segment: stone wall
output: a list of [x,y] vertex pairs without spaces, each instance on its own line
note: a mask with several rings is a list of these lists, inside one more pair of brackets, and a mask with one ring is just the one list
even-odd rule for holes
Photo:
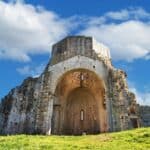
[[7,96],[3,98],[1,102],[1,106],[0,113],[3,121],[1,121],[1,131],[0,131],[2,134],[5,133],[9,134],[20,133],[33,133],[34,131],[35,119],[36,111],[37,99],[34,92],[36,88],[37,78],[27,78],[22,84],[22,85],[17,87],[12,90],[11,91]]
[[92,37],[78,36],[70,36],[57,43],[53,46],[52,54],[52,58],[50,62],[50,63],[54,65],[55,64],[59,62],[63,61],[67,59],[78,55],[83,56],[89,57],[95,59],[106,59],[104,60],[110,59],[110,52],[108,48],[102,44],[95,41]]
[[[112,117],[111,124],[111,131],[116,131],[125,130],[131,128],[133,128],[132,122],[132,118],[135,118],[137,122],[137,128],[139,125],[139,119],[138,106],[136,102],[135,95],[131,92],[129,91],[126,79],[126,74],[124,71],[115,69],[111,69],[109,73],[109,78],[108,76],[109,84],[109,98],[111,106],[110,110],[111,110]],[[132,113],[131,109],[133,106],[134,112]]]
[[141,126],[148,127],[150,127],[150,106],[139,106],[140,112],[141,122]]

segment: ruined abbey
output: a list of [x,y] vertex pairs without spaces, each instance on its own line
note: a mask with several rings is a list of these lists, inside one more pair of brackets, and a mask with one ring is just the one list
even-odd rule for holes
[[21,86],[19,86],[11,90],[8,95],[3,98],[0,103],[0,134],[18,134],[22,133],[29,134],[35,134],[80,135],[84,133],[89,134],[95,134],[105,132],[117,131],[140,127],[141,126],[150,126],[150,114],[146,114],[150,111],[150,107],[143,107],[137,104],[135,96],[132,92],[129,91],[126,79],[126,73],[119,69],[114,68],[111,62],[110,50],[102,44],[95,41],[92,37],[78,36],[69,36],[54,45],[53,44],[51,58],[42,74],[37,78],[30,78],[25,79]]

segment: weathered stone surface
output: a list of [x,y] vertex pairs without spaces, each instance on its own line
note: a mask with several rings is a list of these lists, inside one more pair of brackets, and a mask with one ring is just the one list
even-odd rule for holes
[[24,81],[21,86],[15,88],[5,97],[3,99],[0,104],[0,134],[10,134],[25,133],[32,134],[36,133],[43,134],[80,134],[84,133],[91,134],[103,132],[116,131],[138,127],[142,124],[144,126],[150,125],[145,120],[145,114],[149,112],[149,108],[145,113],[139,105],[137,105],[135,95],[128,90],[126,79],[126,73],[121,70],[116,69],[112,66],[111,61],[110,53],[108,48],[102,44],[98,43],[91,37],[77,36],[71,36],[73,37],[68,37],[57,43],[53,46],[52,57],[44,71],[39,78],[29,78]]
[[17,87],[10,92],[3,100],[2,98],[0,113],[3,121],[1,123],[1,133],[8,133],[6,134],[13,133],[23,133],[21,132],[28,133],[33,133],[34,129],[35,119],[34,120],[36,113],[33,112],[36,112],[37,99],[36,99],[34,94],[35,92],[37,79],[29,78],[27,79],[26,79],[20,87]]
[[146,127],[150,126],[150,107],[148,106],[140,106],[139,108],[141,119],[141,126],[145,126]]

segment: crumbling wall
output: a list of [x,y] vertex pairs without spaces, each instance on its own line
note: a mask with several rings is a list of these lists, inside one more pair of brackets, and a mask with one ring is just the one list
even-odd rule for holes
[[[131,118],[133,118],[137,119],[137,128],[139,125],[139,115],[136,102],[135,95],[129,91],[127,84],[126,78],[126,74],[125,72],[121,70],[111,69],[110,72],[109,79],[108,79],[110,84],[109,91],[109,98],[111,102],[112,118],[112,130],[115,131],[123,130],[128,129],[133,127],[131,123]],[[135,110],[134,111],[132,114],[131,108]]]
[[4,96],[6,97],[2,99],[0,103],[0,134],[4,134],[5,132],[5,127],[7,126],[8,120],[11,110],[13,101],[13,96],[14,90],[15,89],[11,90],[7,96]]
[[4,98],[1,103],[0,115],[2,120],[1,122],[0,131],[3,134],[8,133],[6,134],[25,133],[33,133],[34,131],[36,111],[36,106],[38,102],[38,98],[35,93],[37,78],[27,78],[22,84],[21,86],[17,87],[14,89],[5,97]]

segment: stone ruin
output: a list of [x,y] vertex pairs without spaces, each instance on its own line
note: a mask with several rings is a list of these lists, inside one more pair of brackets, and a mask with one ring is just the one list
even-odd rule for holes
[[[45,134],[70,135],[93,134],[108,132],[118,131],[135,128],[142,126],[150,126],[150,116],[146,115],[146,117],[143,115],[144,109],[136,103],[135,95],[129,91],[126,79],[126,73],[119,69],[114,68],[111,62],[111,58],[109,49],[101,43],[97,43],[92,37],[78,36],[69,36],[52,46],[52,55],[50,60],[42,74],[37,78],[30,77],[24,80],[22,84],[11,90],[8,95],[3,98],[0,104],[0,134]],[[150,111],[149,107],[146,108]]]

